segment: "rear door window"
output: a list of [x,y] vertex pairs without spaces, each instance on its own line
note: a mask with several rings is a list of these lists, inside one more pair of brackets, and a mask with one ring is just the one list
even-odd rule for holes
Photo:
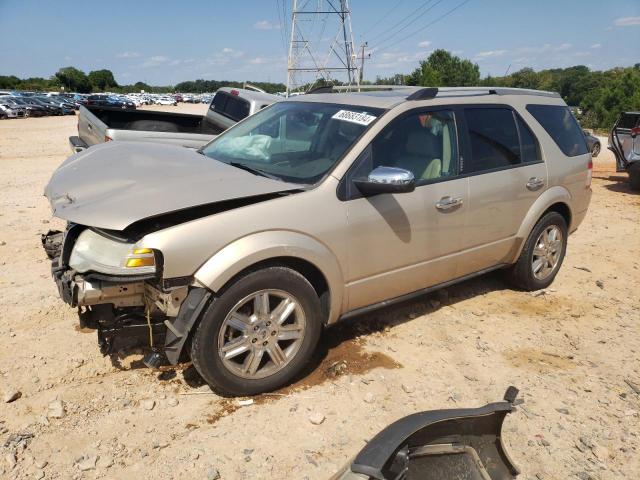
[[225,92],[217,92],[211,104],[210,109],[236,121],[242,120],[249,115],[250,109],[250,104],[245,100],[234,95],[229,94]]
[[568,156],[576,156],[588,153],[588,149],[585,137],[576,120],[568,107],[564,106],[548,105],[539,105],[529,104],[526,108],[541,125],[564,154]]
[[465,108],[465,115],[471,151],[471,159],[465,160],[463,169],[465,173],[479,172],[510,167],[521,163],[520,142],[518,132],[512,111],[507,108]]
[[542,159],[538,142],[535,136],[526,123],[517,115],[516,119],[520,135],[521,149],[522,162],[525,163],[540,162]]

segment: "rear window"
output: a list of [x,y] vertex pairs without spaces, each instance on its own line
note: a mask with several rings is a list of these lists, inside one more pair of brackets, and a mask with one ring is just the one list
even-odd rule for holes
[[565,155],[570,156],[576,156],[588,153],[588,149],[585,137],[576,120],[568,107],[564,106],[546,105],[534,105],[530,104],[526,108],[541,125]]
[[240,121],[249,115],[250,109],[250,104],[245,100],[225,92],[217,92],[210,106],[210,109],[236,121]]
[[639,122],[640,114],[623,113],[618,124],[618,128],[630,129],[637,127]]

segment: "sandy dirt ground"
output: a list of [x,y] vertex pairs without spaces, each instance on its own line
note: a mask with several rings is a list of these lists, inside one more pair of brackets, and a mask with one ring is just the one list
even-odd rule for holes
[[[95,333],[78,330],[76,312],[59,301],[39,235],[57,225],[41,192],[54,169],[69,155],[67,137],[76,131],[76,117],[0,121],[0,391],[6,396],[0,404],[0,479],[80,478],[141,479],[175,478],[232,479],[328,478],[382,428],[399,417],[426,409],[472,407],[499,400],[509,385],[520,387],[525,404],[507,419],[504,432],[507,446],[524,479],[640,479],[640,393],[640,335],[640,196],[628,190],[626,175],[615,173],[612,155],[605,149],[595,161],[592,203],[586,220],[570,240],[565,263],[552,287],[537,295],[509,290],[497,274],[484,276],[398,306],[379,311],[327,331],[313,371],[299,383],[276,394],[257,397],[252,405],[238,407],[235,401],[215,396],[189,366],[159,373],[143,367],[139,350],[106,357],[99,355]],[[183,105],[165,110],[203,112],[206,105]],[[318,426],[309,421],[319,414],[325,418]]]

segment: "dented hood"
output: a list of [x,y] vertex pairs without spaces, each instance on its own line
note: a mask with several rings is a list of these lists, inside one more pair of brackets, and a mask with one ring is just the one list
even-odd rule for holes
[[76,223],[105,229],[122,230],[137,221],[206,204],[298,189],[300,185],[293,184],[258,176],[182,147],[139,142],[110,142],[94,146],[65,160],[55,172],[45,189],[45,194],[51,205],[54,216]]

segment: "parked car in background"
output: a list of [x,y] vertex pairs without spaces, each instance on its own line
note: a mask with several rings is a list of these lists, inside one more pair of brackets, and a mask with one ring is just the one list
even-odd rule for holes
[[87,105],[94,106],[99,106],[119,108],[126,109],[136,109],[134,102],[120,100],[109,95],[101,94],[95,95],[89,95],[87,98]]
[[172,97],[166,96],[162,96],[164,97],[160,97],[156,98],[155,103],[159,105],[168,105],[177,106],[177,101]]
[[62,115],[75,115],[75,107],[62,99],[53,97],[44,97],[38,96],[40,97],[31,97],[38,100],[43,103],[59,108]]
[[629,176],[630,185],[633,190],[640,190],[640,112],[623,112],[619,116],[610,133],[608,140],[609,144],[608,149],[612,151],[616,158],[617,171],[620,172],[626,171]]
[[10,100],[14,105],[20,106],[26,109],[26,117],[38,117],[45,116],[49,115],[49,111],[43,106],[35,103],[29,100],[29,97],[15,97],[11,96]]
[[60,107],[65,115],[74,115],[75,111],[78,107],[73,103],[69,102],[65,97],[59,96],[52,96],[48,97],[41,97],[41,100],[48,102],[56,106]]
[[119,108],[105,107],[82,106],[79,111],[78,124],[78,136],[69,137],[70,146],[73,152],[77,152],[97,144],[109,141],[130,141],[164,143],[192,148],[199,148],[210,141],[224,129],[206,122],[206,117],[198,115],[145,110],[124,110]]
[[[72,156],[56,170],[45,190],[55,217],[68,221],[66,232],[50,232],[42,241],[53,262],[52,272],[62,299],[73,307],[89,307],[82,315],[83,326],[95,327],[103,353],[115,351],[119,342],[142,337],[155,348],[144,360],[152,367],[188,356],[204,380],[216,390],[229,395],[253,395],[283,387],[303,371],[313,355],[325,326],[501,268],[512,286],[529,291],[548,288],[561,268],[569,237],[583,221],[590,203],[592,163],[583,133],[562,98],[556,93],[506,88],[432,88],[406,87],[395,91],[309,94],[277,102],[234,126],[198,151],[152,143],[109,142]],[[215,95],[234,100],[240,96],[223,90]]]
[[587,144],[588,148],[592,155],[592,157],[597,157],[601,150],[601,144],[599,139],[586,130],[583,130]]
[[0,109],[3,113],[3,118],[24,118],[26,115],[26,108],[19,106],[18,105],[5,100],[4,98],[0,98]]
[[78,123],[78,136],[71,136],[69,140],[72,151],[77,152],[96,144],[111,140],[126,141],[142,141],[173,144],[193,148],[199,148],[214,139],[217,135],[236,122],[274,102],[282,100],[281,97],[248,90],[224,88],[218,94],[232,96],[232,101],[219,102],[208,109],[206,116],[163,112],[139,111],[114,112],[112,108],[96,108],[89,106],[80,109]]
[[44,100],[40,97],[34,96],[30,96],[26,97],[29,101],[41,106],[45,108],[49,115],[63,115],[64,113],[62,108],[50,102]]
[[211,101],[207,114],[208,121],[226,129],[243,119],[274,103],[282,100],[282,97],[251,89],[244,89],[228,87],[222,87],[216,92]]

